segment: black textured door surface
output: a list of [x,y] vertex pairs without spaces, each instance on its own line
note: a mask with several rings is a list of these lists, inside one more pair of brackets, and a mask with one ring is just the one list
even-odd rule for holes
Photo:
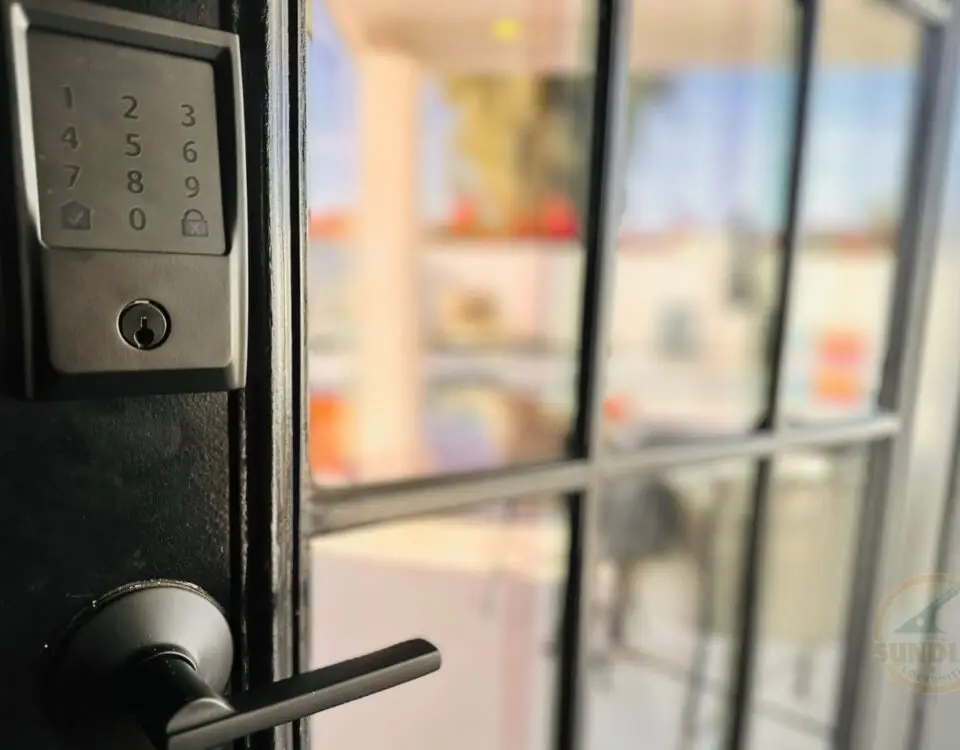
[[[291,324],[268,313],[276,283],[268,234],[277,234],[276,220],[289,221],[289,210],[270,213],[265,187],[269,149],[264,148],[268,102],[264,4],[239,5],[207,0],[113,0],[109,5],[195,24],[249,34],[253,40],[243,51],[248,92],[247,130],[250,218],[250,367],[246,392],[31,404],[9,396],[15,365],[13,340],[18,322],[7,257],[3,257],[3,323],[6,366],[4,394],[0,397],[0,739],[2,747],[47,750],[71,747],[50,723],[43,672],[56,634],[79,609],[109,589],[128,582],[159,577],[185,580],[204,587],[225,607],[233,625],[239,656],[233,684],[243,686],[273,680],[290,662],[296,637],[275,627],[278,612],[289,612],[293,587],[289,570],[284,581],[289,590],[278,591],[276,545],[293,555],[292,513],[272,505],[279,489],[288,494],[295,467],[277,461],[274,388],[289,373],[275,371],[273,332]],[[14,253],[15,214],[10,201],[0,201],[0,254]],[[4,99],[0,130],[4,184],[11,184],[9,102]],[[259,738],[260,747],[274,747],[280,734]],[[295,430],[287,429],[290,447],[297,441]],[[286,472],[283,481],[274,481],[278,472]]]
[[230,603],[230,525],[227,396],[218,394],[49,405],[26,404],[6,399],[0,402],[0,559],[4,568],[0,580],[0,706],[0,734],[11,747],[42,749],[60,747],[43,714],[42,677],[48,643],[77,609],[110,588],[131,581],[156,577],[176,577],[205,586],[224,606]]

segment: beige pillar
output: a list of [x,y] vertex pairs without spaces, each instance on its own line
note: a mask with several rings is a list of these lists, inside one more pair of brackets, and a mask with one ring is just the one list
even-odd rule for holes
[[422,470],[421,389],[420,285],[421,213],[419,205],[422,119],[421,75],[415,60],[397,51],[366,48],[357,57],[360,84],[359,141],[360,200],[356,223],[356,316],[358,336],[355,385],[357,455],[359,479],[366,481],[395,478]]

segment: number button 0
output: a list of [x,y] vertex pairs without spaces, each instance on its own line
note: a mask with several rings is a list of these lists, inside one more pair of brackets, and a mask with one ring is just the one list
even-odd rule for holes
[[145,213],[140,207],[134,207],[129,214],[129,222],[131,227],[136,231],[142,231],[145,229],[147,221]]

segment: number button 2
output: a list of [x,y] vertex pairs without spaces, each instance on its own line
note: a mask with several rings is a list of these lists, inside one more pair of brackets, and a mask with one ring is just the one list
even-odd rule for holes
[[120,97],[125,106],[125,110],[122,116],[126,119],[130,119],[135,120],[139,119],[139,115],[137,113],[139,105],[139,101],[135,96],[127,94]]

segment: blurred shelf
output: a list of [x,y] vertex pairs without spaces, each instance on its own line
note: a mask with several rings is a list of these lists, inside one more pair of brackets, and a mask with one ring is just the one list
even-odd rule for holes
[[[719,428],[738,431],[760,413],[764,376],[758,368],[748,372],[732,370],[705,372],[694,363],[677,368],[662,362],[651,362],[647,353],[635,352],[613,357],[609,363],[607,377],[609,395],[635,397],[640,401],[645,420],[661,420],[670,424],[715,425]],[[569,350],[459,350],[447,348],[432,352],[426,359],[422,376],[428,388],[451,386],[505,387],[536,393],[541,401],[562,409],[572,408],[577,371],[576,356]],[[865,417],[875,410],[876,396],[872,378],[867,378],[867,391],[859,401],[831,403],[815,398],[808,377],[801,371],[788,377],[783,407],[785,419],[799,424]],[[310,389],[315,392],[350,393],[355,375],[355,366],[349,353],[314,351],[309,354],[308,379]]]
[[[568,380],[575,376],[576,366],[570,353],[516,350],[512,351],[443,349],[429,354],[426,359],[426,377],[432,382],[457,380],[472,381],[490,380],[534,387],[541,386],[548,381]],[[350,353],[311,351],[308,360],[308,370],[309,382],[312,388],[348,388],[353,375],[354,365]]]
[[511,237],[507,236],[448,236],[438,235],[430,238],[424,248],[429,253],[436,253],[511,252],[573,252],[580,253],[584,247],[576,238],[524,236]]
[[[538,388],[573,383],[577,373],[577,354],[571,350],[521,349],[510,350],[441,348],[433,350],[426,358],[425,377],[432,382],[455,381],[491,381]],[[653,362],[645,352],[617,354],[611,358],[608,367],[608,380],[613,390],[654,386],[660,394],[683,397],[696,393],[702,397],[751,396],[759,392],[762,377],[735,372],[714,370],[706,373],[695,363],[682,363],[675,365]],[[310,386],[317,389],[348,387],[354,366],[349,352],[310,351],[308,369]]]
[[[450,236],[436,235],[428,237],[424,242],[422,249],[426,255],[447,254],[471,254],[477,252],[491,253],[495,254],[533,252],[581,253],[584,247],[576,238],[527,236]],[[352,250],[349,244],[340,239],[315,237],[310,239],[310,252],[314,254],[323,254],[327,256],[350,257]]]

